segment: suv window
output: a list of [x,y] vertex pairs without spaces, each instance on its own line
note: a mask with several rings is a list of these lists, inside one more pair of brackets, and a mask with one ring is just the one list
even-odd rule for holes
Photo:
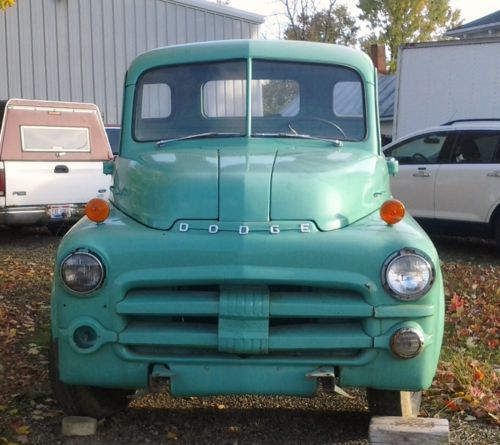
[[[500,132],[490,131],[468,131],[462,133],[453,151],[452,160],[453,163],[491,163],[495,161],[495,153],[499,148],[500,136]],[[498,156],[496,156],[496,162],[498,162]]]
[[442,162],[445,156],[446,147],[449,145],[450,138],[447,133],[435,133],[433,134],[421,135],[409,140],[407,140],[387,151],[386,150],[386,155],[395,157],[401,165],[411,164],[434,163]]

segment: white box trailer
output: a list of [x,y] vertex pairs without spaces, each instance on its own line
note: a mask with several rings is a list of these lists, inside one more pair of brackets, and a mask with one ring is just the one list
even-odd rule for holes
[[500,118],[500,39],[476,39],[434,42],[403,45],[399,50],[393,140],[398,139],[408,134],[426,127],[440,125],[448,121],[460,119]]

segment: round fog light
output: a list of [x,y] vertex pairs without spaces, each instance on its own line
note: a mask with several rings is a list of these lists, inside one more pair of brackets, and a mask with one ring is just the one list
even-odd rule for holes
[[403,328],[396,331],[391,338],[391,349],[395,355],[405,359],[414,358],[420,353],[423,347],[424,343],[423,335],[416,329],[412,328]]
[[95,344],[97,340],[97,334],[95,330],[91,327],[87,326],[80,326],[74,331],[73,338],[74,341],[77,346],[82,349],[88,349],[92,348]]

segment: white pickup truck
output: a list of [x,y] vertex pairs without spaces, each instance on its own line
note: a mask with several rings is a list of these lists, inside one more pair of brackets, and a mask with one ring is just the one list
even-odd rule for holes
[[0,103],[0,122],[2,122],[0,133],[0,223],[11,226],[26,225],[46,225],[52,230],[57,230],[61,225],[75,222],[82,216],[85,204],[94,197],[108,197],[111,177],[103,175],[103,162],[113,157],[98,108],[94,104],[15,99]]

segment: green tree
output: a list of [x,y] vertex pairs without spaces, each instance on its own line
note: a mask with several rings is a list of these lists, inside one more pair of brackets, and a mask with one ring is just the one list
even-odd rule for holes
[[443,37],[445,30],[460,25],[460,10],[452,10],[449,4],[449,0],[359,0],[357,7],[362,11],[360,19],[365,20],[372,34],[369,41],[386,44],[390,52],[389,71],[394,72],[397,66],[398,47],[403,44],[439,39]]
[[14,6],[15,4],[15,0],[0,0],[0,10],[1,8],[4,12],[7,8]]
[[281,0],[285,8],[285,14],[288,20],[288,25],[284,32],[284,38],[288,40],[297,40],[314,41],[347,45],[353,46],[357,40],[357,33],[359,28],[356,24],[356,19],[350,15],[345,5],[336,5],[336,0],[330,0],[328,7],[318,10],[316,3],[312,0]]

